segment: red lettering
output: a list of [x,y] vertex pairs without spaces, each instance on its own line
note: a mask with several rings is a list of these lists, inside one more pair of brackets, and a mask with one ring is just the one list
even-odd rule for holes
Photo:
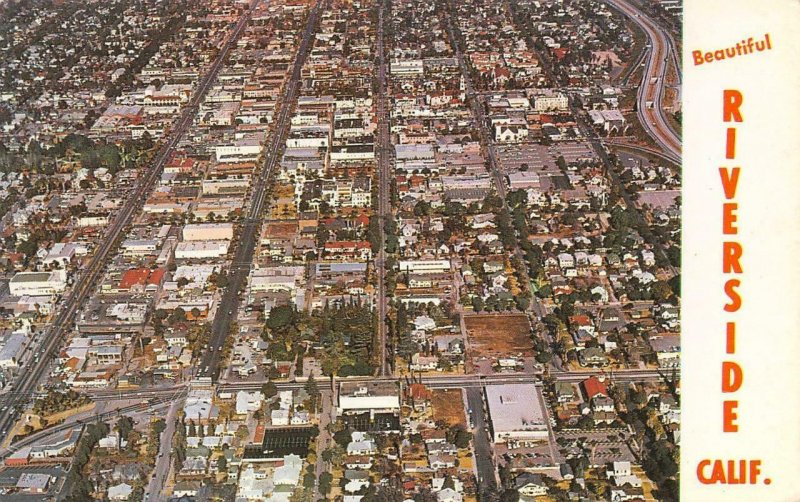
[[733,322],[726,322],[726,353],[731,354],[735,354],[736,336],[736,324]]
[[735,273],[739,274],[742,273],[742,268],[740,262],[743,251],[740,243],[733,241],[725,241],[723,244],[723,273]]
[[756,484],[759,476],[761,472],[760,468],[761,462],[760,460],[751,460],[749,470],[750,475],[749,476],[749,484]]
[[740,169],[739,167],[735,167],[731,170],[724,167],[720,167],[719,170],[721,181],[726,199],[731,199],[735,197],[739,179]]
[[733,120],[736,122],[742,122],[743,120],[740,110],[743,101],[743,97],[740,91],[733,89],[727,89],[723,91],[723,122],[729,122]]
[[711,460],[705,459],[698,463],[696,471],[696,474],[699,481],[704,484],[712,484],[713,482],[709,478],[705,476],[704,470],[711,464]]
[[729,393],[736,392],[741,386],[743,382],[743,372],[740,365],[734,362],[728,361],[723,361],[722,366],[722,393]]
[[738,208],[738,203],[723,203],[723,226],[722,224],[723,234],[729,235],[738,233],[738,229],[736,225],[737,219],[736,212]]
[[729,279],[724,286],[724,290],[730,301],[730,302],[723,307],[726,312],[732,313],[737,311],[741,308],[742,302],[741,297],[736,289],[740,286],[741,282],[737,279]]
[[736,128],[728,128],[726,136],[726,159],[735,159],[736,143]]
[[[723,432],[738,432],[738,425],[736,422],[738,415],[736,411],[738,407],[738,400],[728,400],[723,402]],[[724,481],[724,474],[723,476],[723,483]]]

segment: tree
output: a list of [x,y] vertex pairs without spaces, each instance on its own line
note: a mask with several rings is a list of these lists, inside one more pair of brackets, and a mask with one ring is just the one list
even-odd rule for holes
[[218,458],[217,463],[217,470],[221,472],[224,472],[227,468],[227,459],[224,454]]
[[519,493],[516,489],[511,488],[504,490],[500,498],[500,502],[518,502],[520,498]]
[[430,204],[426,201],[419,201],[414,207],[413,213],[416,217],[420,217],[427,216],[430,212]]
[[671,297],[673,293],[671,287],[667,282],[663,281],[655,281],[651,286],[651,291],[653,295],[655,301],[662,303]]
[[584,415],[578,420],[577,424],[579,428],[584,429],[590,429],[594,427],[594,421],[592,417],[588,415]]
[[310,406],[311,410],[316,410],[318,400],[319,396],[319,389],[317,383],[314,378],[313,374],[309,376],[309,377],[303,389],[309,394]]
[[118,448],[121,448],[123,440],[127,440],[128,437],[134,426],[134,423],[132,418],[128,416],[123,416],[117,421],[116,428],[117,432],[119,433]]
[[270,329],[279,329],[290,325],[295,321],[296,313],[295,309],[293,307],[286,305],[281,305],[271,309],[266,324]]
[[319,477],[319,489],[321,493],[326,495],[330,492],[332,487],[331,484],[333,480],[333,475],[329,472],[322,472]]
[[170,316],[169,319],[170,323],[174,324],[174,323],[186,321],[186,314],[185,310],[180,307],[177,307]]
[[472,433],[466,431],[462,425],[458,424],[450,428],[447,435],[450,442],[454,444],[457,448],[464,449],[469,447],[470,442],[472,439]]
[[261,390],[267,400],[278,394],[278,390],[274,382],[270,380],[263,384]]

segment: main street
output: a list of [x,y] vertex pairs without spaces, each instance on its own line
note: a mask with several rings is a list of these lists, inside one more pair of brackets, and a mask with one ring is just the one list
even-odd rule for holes
[[645,61],[645,70],[637,94],[637,113],[644,129],[664,150],[670,159],[679,164],[681,157],[681,140],[667,119],[662,103],[666,83],[665,78],[671,60],[680,79],[680,71],[674,51],[674,45],[664,29],[647,16],[644,12],[625,0],[608,0],[609,4],[627,16],[644,31],[651,46]]
[[[497,158],[492,137],[487,124],[481,94],[475,89],[469,68],[466,62],[461,46],[461,34],[452,18],[448,18],[446,25],[449,40],[453,48],[466,89],[466,99],[479,132],[481,145],[489,163],[488,169],[493,178],[497,195],[501,198],[503,209],[510,215],[510,211],[506,198],[507,193],[505,176],[500,167]],[[527,267],[522,267],[517,271],[520,275],[520,288],[524,291],[530,291],[530,282]],[[541,317],[546,313],[544,308],[533,295],[528,310]],[[513,253],[519,259],[520,263],[526,263],[526,259],[515,236],[513,247]],[[450,9],[454,11],[451,4]]]
[[289,129],[291,115],[298,96],[302,68],[311,46],[318,21],[321,2],[318,0],[310,12],[295,59],[291,75],[284,86],[282,95],[278,101],[281,105],[270,139],[263,154],[263,164],[253,187],[247,216],[241,228],[233,264],[229,273],[228,285],[224,292],[211,327],[210,339],[198,371],[195,377],[214,380],[218,378],[219,366],[222,361],[225,342],[237,317],[241,293],[245,286],[254,254],[256,241],[261,225],[261,214],[265,207],[271,175],[279,160]]
[[147,169],[141,176],[113,221],[89,262],[81,272],[71,293],[66,297],[60,310],[44,333],[41,344],[42,357],[19,375],[13,385],[16,392],[3,397],[0,401],[3,410],[0,414],[0,440],[4,439],[17,416],[17,407],[22,407],[46,374],[49,365],[58,348],[63,341],[63,336],[86,299],[95,289],[110,256],[116,250],[126,228],[140,210],[147,196],[152,190],[165,164],[193,119],[198,105],[202,102],[233,44],[238,38],[252,14],[253,9],[259,0],[254,0],[249,9],[245,11],[221,48],[218,56],[198,83],[197,87],[190,101],[181,114],[167,139],[158,151]]
[[393,370],[394,348],[389,346],[391,341],[387,339],[387,327],[386,320],[388,312],[388,300],[386,288],[386,251],[385,224],[386,218],[391,217],[390,198],[390,182],[391,178],[390,163],[392,154],[389,127],[389,117],[387,107],[387,68],[384,51],[384,12],[387,7],[387,1],[381,1],[379,5],[377,34],[378,72],[377,114],[378,126],[377,134],[378,176],[378,213],[380,229],[379,234],[381,245],[375,261],[375,266],[378,282],[377,302],[378,306],[378,345],[380,349],[380,365],[379,376],[391,375]]

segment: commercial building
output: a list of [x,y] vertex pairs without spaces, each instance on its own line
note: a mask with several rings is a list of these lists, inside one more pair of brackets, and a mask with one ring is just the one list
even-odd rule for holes
[[199,259],[218,258],[227,254],[230,242],[229,240],[205,240],[203,241],[187,241],[178,243],[175,250],[175,259]]
[[398,270],[402,273],[425,274],[437,274],[451,271],[450,270],[450,260],[401,260],[398,265]]
[[66,289],[67,281],[67,274],[65,270],[57,270],[50,272],[19,272],[9,281],[9,290],[12,295],[17,296],[47,296],[61,293]]
[[492,429],[492,435],[494,442],[501,443],[519,441],[529,441],[546,440],[548,436],[548,430],[546,413],[542,406],[537,388],[532,384],[510,384],[506,385],[487,385],[485,389]]
[[233,223],[206,223],[204,224],[189,224],[184,226],[182,234],[184,241],[204,241],[233,240]]
[[338,413],[353,413],[370,412],[370,414],[381,413],[392,413],[400,410],[400,395],[398,384],[394,382],[343,382],[339,385],[338,402]]

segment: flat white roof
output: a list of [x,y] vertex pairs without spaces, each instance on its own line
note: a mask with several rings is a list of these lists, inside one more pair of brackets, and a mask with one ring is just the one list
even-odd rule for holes
[[486,385],[485,390],[493,429],[496,435],[503,432],[532,431],[541,430],[546,427],[546,420],[545,413],[541,406],[536,387],[532,384],[509,384],[505,385]]

